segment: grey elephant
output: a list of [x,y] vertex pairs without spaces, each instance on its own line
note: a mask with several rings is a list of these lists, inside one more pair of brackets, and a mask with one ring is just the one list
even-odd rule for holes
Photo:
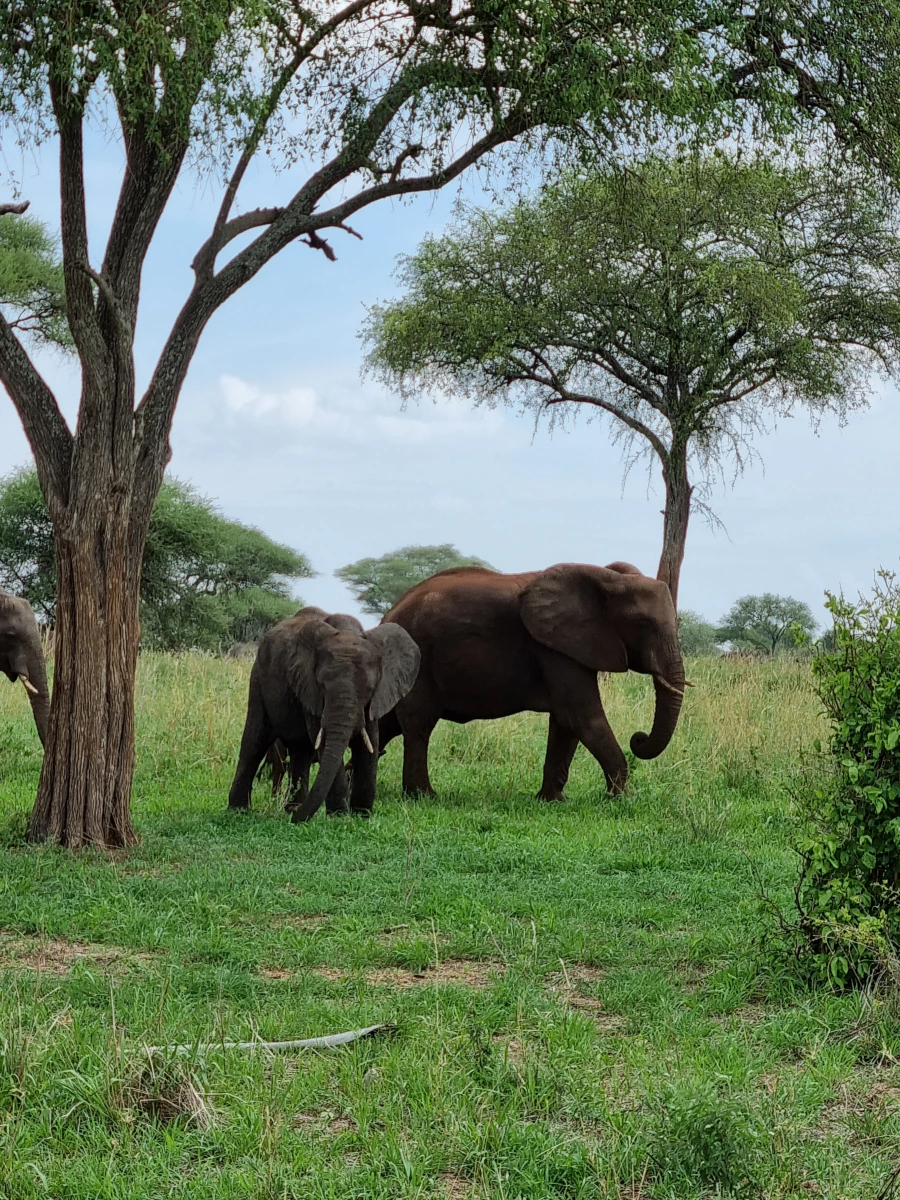
[[4,672],[11,682],[21,681],[27,691],[39,737],[43,746],[47,739],[50,698],[45,663],[37,621],[28,603],[20,597],[0,591],[0,671]]
[[[266,753],[278,738],[287,747],[291,780],[291,796],[287,806],[295,823],[310,819],[325,802],[328,813],[347,811],[347,787],[344,753],[350,747],[352,776],[348,808],[364,816],[373,809],[377,773],[379,720],[413,689],[419,666],[419,650],[409,634],[397,625],[382,625],[366,632],[355,618],[310,606],[271,628],[262,639],[251,673],[247,715],[236,772],[229,795],[229,809],[249,809],[253,779]],[[310,765],[317,754],[320,768],[311,790],[309,786]]]

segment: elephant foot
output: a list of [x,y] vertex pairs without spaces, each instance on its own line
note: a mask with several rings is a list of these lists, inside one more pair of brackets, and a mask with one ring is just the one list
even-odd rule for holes
[[613,796],[619,796],[624,794],[627,789],[628,777],[626,773],[624,776],[620,775],[611,778],[607,778],[608,793]]
[[373,814],[373,809],[370,807],[351,807],[351,814],[354,816],[366,819],[371,818]]
[[344,806],[332,808],[327,810],[326,815],[330,818],[350,816],[350,811],[349,807],[342,807]]
[[250,800],[238,801],[229,800],[227,807],[227,811],[232,812],[249,812],[251,808]]
[[430,797],[435,797],[437,793],[429,784],[427,787],[411,786],[403,786],[403,792],[404,796],[411,799]]
[[537,794],[537,798],[549,803],[563,803],[567,799],[562,789],[546,790],[542,788]]

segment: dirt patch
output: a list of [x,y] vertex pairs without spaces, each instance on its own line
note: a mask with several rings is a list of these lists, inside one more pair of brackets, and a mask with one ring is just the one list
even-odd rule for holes
[[[400,966],[373,968],[365,972],[363,978],[369,986],[388,986],[402,989],[431,985],[460,985],[475,988],[484,988],[490,983],[493,976],[503,974],[506,965],[494,961],[450,959],[417,972]],[[337,968],[320,967],[312,969],[314,974],[331,982],[346,980],[351,977],[351,972]]]
[[562,970],[547,976],[545,982],[548,989],[562,1000],[567,1007],[584,1012],[591,1017],[600,1030],[606,1033],[614,1033],[620,1031],[625,1025],[624,1018],[608,1012],[603,1001],[595,996],[589,994],[589,989],[595,988],[605,977],[606,972],[602,968],[589,964],[563,965]]
[[153,961],[153,955],[124,948],[47,938],[25,937],[0,933],[0,970],[30,970],[45,974],[64,976],[70,972],[75,963],[86,960],[93,966],[101,967],[112,973],[123,973],[132,963]]
[[867,1117],[873,1117],[880,1122],[892,1115],[900,1102],[900,1088],[896,1074],[877,1076],[867,1079],[857,1076],[840,1084],[835,1098],[823,1106],[816,1129],[812,1135],[815,1140],[833,1137],[846,1137],[848,1132],[853,1135],[854,1119],[860,1120]]
[[503,1053],[508,1062],[517,1072],[525,1061],[525,1048],[520,1039],[513,1037],[508,1037],[502,1034],[496,1034],[492,1039],[494,1043]]
[[282,980],[294,977],[295,971],[286,968],[270,967],[261,967],[260,974],[264,977],[271,980]]
[[439,1194],[451,1200],[472,1200],[474,1194],[471,1181],[451,1171],[443,1171],[438,1177]]
[[292,1120],[293,1126],[297,1129],[304,1129],[334,1136],[356,1132],[358,1127],[353,1118],[345,1114],[338,1114],[328,1111],[306,1111],[295,1114]]

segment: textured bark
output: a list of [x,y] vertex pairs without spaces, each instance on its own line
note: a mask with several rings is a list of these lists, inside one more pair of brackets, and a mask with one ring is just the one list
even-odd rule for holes
[[58,585],[54,690],[48,740],[38,792],[29,827],[31,839],[48,840],[75,849],[87,844],[105,847],[129,846],[136,841],[129,810],[135,757],[134,728],[134,688],[139,637],[139,595],[140,567],[145,535],[137,541],[127,506],[116,513],[112,505],[98,504],[69,524],[55,539]]
[[663,469],[666,494],[664,517],[663,546],[658,569],[657,578],[668,585],[675,606],[677,611],[680,574],[684,558],[691,507],[692,488],[688,477],[686,455],[686,446],[675,446],[669,455]]

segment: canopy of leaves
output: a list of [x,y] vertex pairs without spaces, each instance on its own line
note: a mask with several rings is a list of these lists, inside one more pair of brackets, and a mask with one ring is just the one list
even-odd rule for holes
[[56,243],[39,220],[24,216],[7,214],[0,216],[0,310],[11,327],[40,341],[70,349],[72,341],[65,313],[63,270]]
[[[187,484],[170,477],[162,486],[153,513],[144,557],[141,594],[144,643],[168,649],[191,647],[213,649],[239,641],[257,640],[270,624],[293,613],[300,602],[290,594],[289,581],[314,574],[305,556],[276,543],[257,530],[226,518]],[[25,596],[42,618],[52,624],[55,615],[56,583],[51,523],[34,469],[17,471],[0,481],[0,588]]]
[[409,545],[377,558],[365,558],[335,571],[335,575],[346,583],[364,612],[381,616],[385,615],[408,589],[439,572],[456,567],[473,566],[491,569],[488,563],[478,558],[464,556],[451,544],[429,546]]
[[729,642],[734,648],[760,651],[772,655],[779,649],[795,643],[794,631],[810,636],[817,630],[817,623],[807,603],[790,598],[767,593],[759,596],[744,596],[735,602],[718,627],[717,638],[718,643]]
[[720,653],[717,643],[718,639],[717,627],[692,610],[680,609],[678,616],[678,637],[683,655],[700,656],[712,656]]
[[667,475],[692,458],[706,484],[730,453],[739,468],[751,434],[772,413],[786,413],[796,402],[841,413],[864,402],[872,369],[897,370],[900,342],[900,220],[888,193],[863,173],[714,155],[648,159],[633,166],[574,176],[505,211],[462,209],[447,235],[429,238],[401,266],[402,297],[372,310],[365,330],[370,368],[411,395],[436,388],[459,391],[487,404],[523,401],[537,411],[570,412],[579,404],[614,418],[613,437],[624,439],[632,453],[655,451]]

